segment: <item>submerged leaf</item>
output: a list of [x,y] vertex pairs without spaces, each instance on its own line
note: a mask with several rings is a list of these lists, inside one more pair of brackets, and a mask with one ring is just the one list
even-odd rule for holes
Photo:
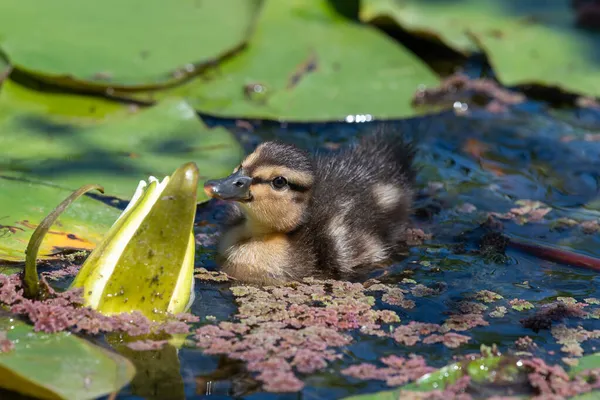
[[72,334],[65,332],[51,334],[40,332],[34,332],[32,327],[18,320],[8,317],[0,317],[0,331],[6,331],[7,339],[11,340],[14,346],[12,351],[0,354],[0,387],[43,399],[93,399],[119,390],[129,382],[135,374],[135,368],[127,359],[92,344]]

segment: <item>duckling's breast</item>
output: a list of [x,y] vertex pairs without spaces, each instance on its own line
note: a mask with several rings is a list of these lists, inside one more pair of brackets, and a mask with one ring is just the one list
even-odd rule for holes
[[218,260],[222,270],[229,275],[241,281],[250,283],[275,285],[290,281],[298,280],[306,276],[310,276],[314,266],[314,252],[309,243],[302,239],[303,235],[296,233],[290,234],[278,233],[256,236],[251,235],[243,224],[229,228],[222,236],[218,246],[219,256]]

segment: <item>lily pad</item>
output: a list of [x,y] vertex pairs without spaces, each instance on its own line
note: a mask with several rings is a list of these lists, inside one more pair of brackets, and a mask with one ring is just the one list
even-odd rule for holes
[[33,90],[7,79],[0,89],[0,124],[10,115],[16,112],[28,112],[40,114],[59,123],[67,119],[73,123],[90,124],[119,116],[125,116],[135,112],[137,108],[124,106],[123,104],[98,97],[67,94],[58,92],[44,92]]
[[420,36],[434,38],[460,52],[467,54],[479,51],[478,45],[467,35],[465,26],[469,29],[479,25],[486,26],[494,19],[493,15],[484,14],[483,18],[479,19],[473,18],[473,14],[478,14],[489,7],[487,0],[477,1],[451,1],[411,0],[362,0],[359,14],[361,20],[378,26],[385,26],[396,23],[407,31]]
[[0,331],[5,331],[8,339],[12,341],[14,348],[6,353],[0,353],[0,387],[38,398],[47,399],[93,399],[119,390],[134,378],[136,368],[126,358],[97,346],[70,333],[63,332],[52,334],[34,332],[32,327],[20,321],[4,316],[0,320]]
[[487,383],[492,384],[500,384],[506,378],[506,382],[511,382],[519,373],[524,372],[516,364],[517,359],[505,358],[494,356],[490,356],[469,361],[454,363],[433,372],[425,375],[413,383],[408,384],[396,389],[369,394],[347,397],[343,400],[389,400],[403,398],[400,394],[404,391],[411,391],[424,392],[436,390],[443,390],[448,386],[456,382],[463,376],[468,375],[471,379],[471,381],[483,384]]
[[578,359],[577,365],[573,367],[569,370],[569,375],[573,376],[583,371],[592,369],[596,369],[600,368],[600,353],[593,354],[587,355]]
[[0,52],[0,85],[8,76],[10,72],[11,68],[11,67],[8,61],[4,55]]
[[25,4],[18,0],[6,0],[0,4],[0,47],[7,55],[13,65],[21,70],[50,78],[55,82],[66,84],[95,82],[97,86],[152,86],[180,79],[189,72],[193,72],[198,64],[209,62],[238,47],[244,42],[260,2],[256,0],[237,0],[207,1],[183,0],[173,3],[160,0],[109,0],[88,3],[75,0],[62,0],[58,2],[38,2]]
[[419,87],[438,85],[438,79],[429,67],[408,50],[396,44],[393,40],[374,28],[351,21],[338,14],[327,0],[293,1],[266,0],[246,51],[219,65],[210,73],[203,74],[189,83],[168,91],[156,92],[153,97],[160,98],[171,93],[182,95],[198,110],[220,116],[303,121],[345,120],[363,122],[376,118],[396,118],[413,116],[416,112],[410,104],[414,93]]
[[419,35],[433,37],[453,48],[464,53],[471,53],[479,49],[485,52],[500,81],[507,86],[536,84],[544,85],[592,96],[600,96],[600,71],[598,67],[600,60],[600,33],[584,30],[576,26],[574,13],[569,0],[561,0],[545,3],[533,0],[508,1],[486,0],[469,0],[441,2],[430,0],[365,0],[361,9],[361,19],[381,25],[393,20],[404,29]]
[[[96,183],[104,187],[106,195],[126,199],[132,196],[140,180],[147,179],[151,175],[161,178],[170,174],[182,164],[193,160],[199,167],[201,180],[227,175],[241,159],[243,150],[233,135],[223,128],[208,129],[187,103],[179,99],[170,99],[150,108],[124,115],[118,115],[96,123],[85,120],[70,118],[56,118],[56,113],[50,114],[34,109],[40,105],[39,97],[45,94],[37,94],[35,99],[19,94],[13,85],[7,85],[0,92],[0,146],[3,150],[0,156],[0,175],[46,183],[73,190],[85,184]],[[207,198],[203,190],[198,189],[199,202]],[[49,98],[45,104],[55,104]],[[13,202],[21,201],[13,195]],[[67,105],[67,100],[63,98],[61,102]],[[84,115],[86,109],[79,106]]]
[[[37,226],[55,207],[69,195],[72,191],[52,186],[15,179],[0,177],[0,260],[11,261],[23,261],[25,257],[25,250],[30,237]],[[41,246],[38,259],[51,259],[57,254],[66,250],[91,250],[102,240],[103,236],[122,212],[90,197],[84,197],[72,205],[68,211],[62,215],[46,236]]]
[[[569,375],[574,376],[586,370],[596,369],[600,368],[600,353],[595,353],[579,358],[577,365],[569,370]],[[600,398],[600,390],[596,390],[591,392],[578,395],[570,398],[572,400],[592,400]]]

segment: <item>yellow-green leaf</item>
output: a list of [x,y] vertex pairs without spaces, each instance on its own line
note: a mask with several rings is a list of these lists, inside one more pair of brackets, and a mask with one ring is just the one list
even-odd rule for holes
[[135,311],[139,311],[152,319],[161,319],[165,312],[174,313],[183,312],[193,298],[193,269],[195,242],[192,231],[196,208],[196,193],[198,182],[198,171],[195,164],[189,163],[179,168],[173,175],[160,182],[153,180],[141,194],[139,189],[130,206],[121,216],[98,247],[88,258],[74,281],[73,287],[83,287],[86,304],[106,314]]
[[[25,251],[28,242],[33,232],[42,220],[62,201],[72,192],[72,191],[52,186],[20,180],[0,177],[0,260],[11,261],[25,261]],[[92,250],[118,217],[120,213],[118,209],[85,196],[72,205],[58,220],[45,237],[38,254],[38,259],[50,259],[65,250]]]

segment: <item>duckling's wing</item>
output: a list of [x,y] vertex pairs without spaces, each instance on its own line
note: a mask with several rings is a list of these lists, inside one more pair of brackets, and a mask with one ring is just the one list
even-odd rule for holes
[[348,272],[358,266],[381,261],[388,256],[402,239],[407,225],[413,197],[413,184],[415,177],[415,171],[412,164],[415,156],[415,150],[412,144],[398,131],[380,128],[372,134],[365,137],[357,144],[342,152],[332,155],[319,155],[315,160],[317,179],[313,196],[313,204],[311,210],[312,230],[315,234],[320,259],[325,260],[321,264],[342,272]]
[[376,173],[380,176],[390,179],[399,178],[403,181],[412,184],[415,182],[416,170],[413,164],[416,153],[416,149],[413,141],[408,140],[399,128],[383,124],[374,128],[373,133],[364,136],[353,148],[351,152],[350,158],[360,163],[369,160],[368,168]]

